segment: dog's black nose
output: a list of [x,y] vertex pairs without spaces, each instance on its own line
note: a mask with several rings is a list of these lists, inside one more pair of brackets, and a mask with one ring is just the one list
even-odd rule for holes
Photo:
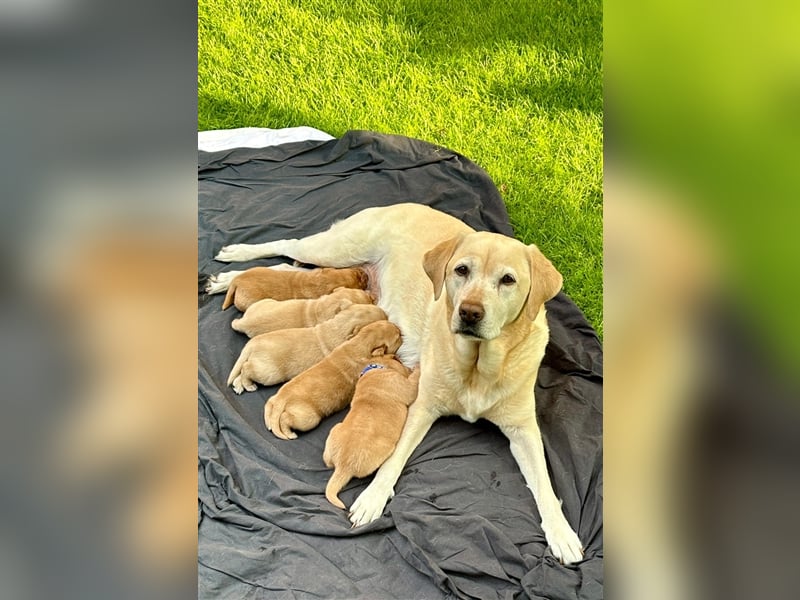
[[459,315],[463,323],[470,325],[474,325],[481,321],[485,314],[483,305],[465,302],[459,306]]

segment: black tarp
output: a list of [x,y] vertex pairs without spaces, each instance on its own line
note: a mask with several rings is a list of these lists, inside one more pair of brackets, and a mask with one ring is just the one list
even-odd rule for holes
[[[602,501],[602,349],[596,335],[578,308],[562,293],[547,304],[551,338],[536,387],[537,409],[552,479],[567,516],[586,546],[585,560],[575,565],[561,566],[546,547],[535,503],[498,428],[482,420],[472,425],[454,417],[439,420],[412,455],[381,518],[365,527],[352,529],[345,513],[328,504],[323,492],[330,473],[321,459],[327,433],[346,413],[335,414],[293,442],[278,439],[265,429],[263,404],[278,388],[263,388],[238,396],[224,382],[247,338],[229,327],[236,310],[220,311],[222,296],[200,295],[199,303],[199,594],[201,598],[561,598],[603,598]],[[444,148],[408,138],[353,130],[337,140],[297,142],[259,149],[238,149],[199,154],[199,272],[205,274],[289,261],[276,258],[228,265],[212,260],[221,245],[301,237],[327,229],[333,222],[370,206],[421,202],[460,218],[474,228],[513,235],[502,199],[488,175],[465,157]],[[348,507],[370,480],[356,478],[339,495]]]

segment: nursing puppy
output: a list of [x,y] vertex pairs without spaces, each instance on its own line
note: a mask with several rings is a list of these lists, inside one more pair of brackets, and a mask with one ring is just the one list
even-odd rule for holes
[[306,270],[288,270],[265,267],[255,267],[242,272],[232,279],[228,287],[226,296],[221,309],[226,309],[232,304],[243,312],[256,301],[268,298],[276,300],[285,300],[303,298],[316,298],[330,293],[339,287],[366,289],[368,282],[368,277],[365,271],[359,268],[345,268],[341,269],[325,268]]
[[359,375],[366,365],[379,355],[396,352],[401,342],[400,329],[385,319],[365,326],[351,339],[342,344],[321,361],[284,385],[265,405],[265,424],[272,433],[282,439],[295,439],[298,435],[292,430],[307,431],[317,426],[323,418],[345,408],[352,398]]
[[353,304],[371,304],[374,300],[369,293],[360,289],[341,287],[326,295],[315,299],[298,299],[282,300],[264,299],[251,304],[241,318],[234,319],[231,324],[232,328],[252,338],[257,335],[283,329],[311,327],[330,319],[347,307]]
[[286,381],[298,375],[320,361],[342,343],[354,335],[364,326],[375,321],[386,319],[385,313],[378,306],[354,304],[342,311],[333,318],[313,327],[281,330],[255,336],[244,347],[229,376],[227,383],[232,386],[236,393],[242,393],[243,390],[252,391],[256,390],[256,382],[265,385],[272,385]]
[[354,477],[366,477],[375,471],[392,453],[400,436],[406,419],[408,407],[416,398],[420,370],[410,371],[392,355],[387,355],[371,361],[359,378],[351,404],[351,409],[343,422],[333,427],[327,439],[322,459],[328,467],[335,468],[326,488],[326,497],[333,504],[342,509],[347,508],[338,497],[339,491]]

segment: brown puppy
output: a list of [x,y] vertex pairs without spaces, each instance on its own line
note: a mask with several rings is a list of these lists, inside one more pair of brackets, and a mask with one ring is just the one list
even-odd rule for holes
[[301,298],[316,298],[330,293],[339,287],[366,289],[368,282],[368,277],[365,271],[359,267],[341,269],[327,268],[308,270],[284,270],[265,267],[256,267],[247,270],[235,277],[230,283],[222,308],[226,309],[233,303],[239,310],[244,311],[256,301],[268,298],[276,300],[285,300]]
[[408,406],[416,399],[419,379],[419,369],[411,371],[390,354],[371,361],[359,378],[353,398],[350,411],[343,422],[333,427],[326,442],[323,458],[326,465],[335,469],[326,489],[326,498],[336,506],[344,510],[345,506],[338,496],[339,491],[354,477],[365,477],[376,471],[392,453],[400,436],[406,419]]
[[375,321],[386,319],[385,313],[377,306],[371,305],[354,304],[342,311],[333,318],[313,327],[286,329],[263,334],[254,337],[245,345],[228,378],[228,384],[233,386],[235,392],[241,394],[243,390],[252,391],[256,389],[256,382],[266,385],[272,385],[286,381],[298,375],[321,360],[342,343],[354,335],[364,326]]
[[366,365],[379,355],[396,352],[402,342],[399,328],[388,321],[383,320],[368,324],[360,330],[356,336],[342,344],[321,361],[283,386],[265,405],[265,422],[268,429],[281,439],[295,439],[298,435],[292,430],[307,431],[317,426],[322,419],[346,407],[353,395],[359,375]]
[[234,319],[231,324],[232,328],[245,334],[249,337],[277,330],[313,326],[330,319],[345,308],[353,304],[371,304],[374,298],[365,290],[341,287],[326,295],[315,299],[298,299],[282,300],[264,299],[251,304],[241,318]]

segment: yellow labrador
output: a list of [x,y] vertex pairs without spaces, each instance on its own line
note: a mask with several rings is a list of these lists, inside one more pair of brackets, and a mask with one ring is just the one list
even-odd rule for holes
[[510,441],[511,450],[540,510],[543,531],[554,555],[565,564],[582,559],[582,544],[564,515],[548,475],[541,435],[535,416],[534,384],[549,335],[543,303],[557,294],[563,278],[537,248],[499,234],[477,232],[455,218],[420,204],[400,204],[366,209],[333,225],[329,230],[305,238],[227,246],[217,255],[217,261],[241,261],[283,255],[305,263],[339,268],[364,266],[378,286],[378,304],[400,328],[404,341],[397,354],[408,367],[420,366],[419,390],[395,450],[351,508],[350,520],[357,526],[379,518],[408,459],[436,419],[445,415],[459,415],[470,423],[482,417],[497,424]]

